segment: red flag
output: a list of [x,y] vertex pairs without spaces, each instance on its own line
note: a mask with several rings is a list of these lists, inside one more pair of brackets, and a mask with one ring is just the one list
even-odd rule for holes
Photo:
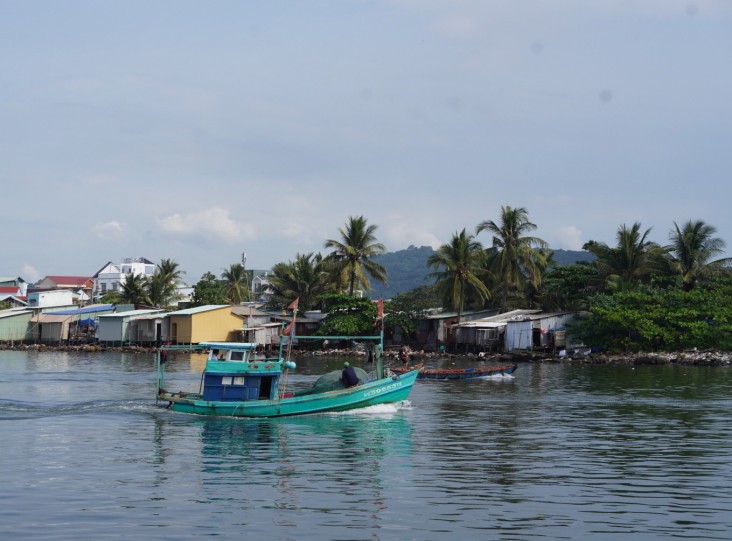
[[299,298],[298,296],[289,306],[288,304],[288,309],[291,310],[297,310],[298,308],[299,302]]
[[377,327],[381,323],[382,323],[384,316],[384,308],[383,299],[380,299],[376,301],[373,301],[377,303],[377,317],[375,321],[374,322],[373,327]]
[[295,320],[293,319],[285,328],[283,332],[285,336],[293,334],[294,328],[294,324]]

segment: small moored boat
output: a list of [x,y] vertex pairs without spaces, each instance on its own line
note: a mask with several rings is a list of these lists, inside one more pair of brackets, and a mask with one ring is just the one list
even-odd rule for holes
[[[286,386],[288,372],[296,367],[295,362],[283,359],[281,347],[279,357],[258,359],[253,356],[257,344],[230,342],[203,342],[193,346],[164,346],[157,354],[158,401],[167,402],[167,407],[173,411],[203,415],[243,417],[274,417],[326,412],[335,412],[406,400],[417,377],[418,370],[405,371],[400,374],[385,374],[382,361],[378,363],[377,375],[372,378],[362,370],[358,370],[359,384],[348,388],[340,379],[340,371],[332,372],[321,377],[312,388],[289,392]],[[201,380],[199,392],[171,392],[165,388],[165,369],[168,352],[176,349],[210,351]]]
[[418,370],[417,379],[462,379],[485,378],[507,376],[512,374],[517,369],[517,365],[503,365],[488,367],[478,367],[447,369],[438,369],[426,368],[421,365],[418,365],[412,368],[391,368],[392,372],[398,374],[405,374],[413,370]]

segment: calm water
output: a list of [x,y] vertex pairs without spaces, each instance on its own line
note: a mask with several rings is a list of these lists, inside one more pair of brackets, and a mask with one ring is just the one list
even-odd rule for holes
[[[170,412],[155,406],[153,360],[149,355],[0,352],[0,538],[16,540],[198,539],[335,540],[555,539],[604,540],[731,539],[732,533],[732,368],[521,365],[511,381],[417,382],[408,404],[366,412],[268,420],[201,419]],[[203,360],[198,356],[181,355],[170,360],[169,388],[196,387]],[[308,384],[322,370],[339,368],[340,360],[303,358],[292,385]]]

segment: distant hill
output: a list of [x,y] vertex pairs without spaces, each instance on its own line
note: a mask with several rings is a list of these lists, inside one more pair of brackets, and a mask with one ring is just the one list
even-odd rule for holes
[[372,298],[377,298],[389,299],[397,293],[409,291],[434,282],[425,276],[431,271],[427,266],[427,259],[436,252],[429,246],[416,247],[410,245],[407,249],[386,253],[374,258],[373,260],[386,267],[389,283],[385,285],[372,280],[373,290],[368,294]]
[[[427,275],[431,272],[427,265],[427,259],[436,252],[429,246],[416,247],[410,245],[407,249],[386,253],[374,258],[375,261],[381,264],[386,268],[389,280],[387,285],[382,284],[372,281],[373,290],[368,293],[370,297],[376,299],[380,298],[389,299],[398,293],[410,291],[418,287],[434,283],[432,279],[428,279]],[[587,251],[575,251],[558,249],[554,251],[554,259],[557,265],[566,266],[582,261],[590,261],[595,257]]]
[[554,260],[558,266],[565,266],[574,264],[580,262],[589,262],[593,260],[595,256],[589,252],[585,251],[575,251],[558,249],[553,251],[553,256]]

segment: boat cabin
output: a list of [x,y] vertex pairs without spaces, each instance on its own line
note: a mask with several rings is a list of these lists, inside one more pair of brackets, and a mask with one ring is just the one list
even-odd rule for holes
[[210,348],[209,355],[203,377],[203,392],[202,399],[209,401],[229,401],[270,400],[276,398],[279,379],[283,372],[283,362],[279,359],[254,359],[253,354],[256,348],[256,343],[231,343],[213,342],[199,344]]

